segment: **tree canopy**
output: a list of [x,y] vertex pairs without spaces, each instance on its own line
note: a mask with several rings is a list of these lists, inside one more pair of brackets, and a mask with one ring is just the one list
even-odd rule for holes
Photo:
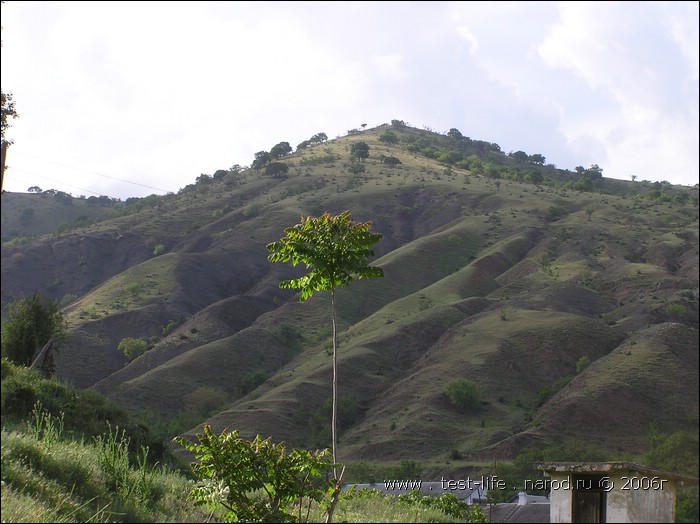
[[17,300],[9,304],[7,315],[2,317],[2,336],[1,345],[3,358],[7,358],[18,365],[29,366],[40,349],[53,338],[58,346],[64,334],[64,319],[56,302],[41,294],[36,293],[31,297]]
[[373,222],[359,223],[353,222],[348,210],[336,216],[326,212],[320,217],[303,216],[300,223],[285,230],[286,237],[280,240],[266,245],[271,254],[267,258],[272,262],[291,262],[293,266],[303,262],[311,272],[297,279],[283,281],[278,285],[282,288],[293,289],[301,289],[301,300],[305,301],[316,291],[329,291],[336,288],[350,285],[354,275],[360,278],[374,278],[383,276],[382,269],[368,265],[367,259],[375,254],[370,247],[380,241],[383,235],[369,231]]
[[369,146],[365,141],[360,141],[352,144],[351,149],[351,154],[356,157],[362,160],[369,157]]
[[292,152],[292,148],[288,142],[280,142],[271,149],[269,153],[272,159],[278,159],[282,157],[287,155]]
[[265,175],[271,176],[277,178],[283,178],[289,172],[289,167],[286,163],[282,162],[270,162],[265,168]]

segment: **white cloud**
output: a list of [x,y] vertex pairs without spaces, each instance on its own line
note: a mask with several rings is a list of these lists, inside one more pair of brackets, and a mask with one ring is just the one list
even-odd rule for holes
[[457,29],[458,34],[462,37],[468,42],[469,46],[469,53],[474,56],[478,50],[478,39],[467,27],[463,26],[459,26]]
[[[603,115],[594,111],[575,114],[568,112],[562,116],[562,129],[574,148],[583,153],[579,146],[592,147],[601,155],[598,163],[606,166],[604,174],[618,178],[626,171],[635,172],[642,178],[690,183],[698,178],[697,146],[697,97],[687,97],[687,91],[694,89],[688,78],[688,68],[676,67],[682,56],[693,56],[693,46],[688,44],[688,30],[680,31],[677,18],[661,4],[610,2],[600,3],[566,2],[560,4],[561,20],[551,28],[546,40],[537,48],[548,67],[571,70],[609,101]],[[673,33],[663,30],[667,24],[675,28]],[[693,86],[697,93],[697,65]],[[697,38],[694,47],[697,55]]]
[[397,118],[443,132],[455,127],[471,138],[499,143],[503,149],[537,152],[564,169],[598,162],[606,176],[628,177],[633,169],[643,179],[698,183],[698,7],[693,2],[360,2],[338,3],[294,2],[207,2],[185,3],[137,2],[30,2],[3,3],[2,89],[13,93],[20,116],[8,133],[16,141],[9,152],[5,189],[22,192],[30,185],[62,189],[59,184],[113,196],[142,196],[154,190],[93,175],[97,173],[173,191],[193,182],[199,174],[252,162],[254,153],[286,140],[293,146],[321,131],[332,138],[364,123],[374,126]]
[[394,81],[399,81],[404,79],[408,76],[402,67],[403,56],[396,54],[390,54],[388,55],[381,55],[373,57],[375,63],[380,74],[384,77]]

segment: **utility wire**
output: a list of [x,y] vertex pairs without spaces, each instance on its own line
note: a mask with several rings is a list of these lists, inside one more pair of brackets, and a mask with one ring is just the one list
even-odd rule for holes
[[75,170],[111,179],[120,181],[155,190],[161,191],[166,193],[170,191],[164,189],[155,187],[121,178],[112,176],[97,172],[74,167],[69,165],[54,161],[45,159],[31,155],[26,155],[34,159],[40,160],[64,167]]

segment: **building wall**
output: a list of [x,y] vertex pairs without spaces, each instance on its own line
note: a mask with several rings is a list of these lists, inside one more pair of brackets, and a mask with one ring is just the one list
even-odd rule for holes
[[551,472],[551,481],[553,488],[550,492],[550,523],[570,523],[572,519],[572,502],[571,491],[563,488],[558,489],[554,489],[554,486],[565,486],[565,483],[570,477],[568,473],[563,473]]
[[675,522],[675,504],[677,485],[674,481],[663,482],[663,489],[637,489],[629,491],[629,496],[630,504],[628,510],[630,518],[629,522],[670,523]]
[[[641,522],[655,523],[674,522],[675,516],[675,500],[677,487],[674,481],[663,479],[650,482],[653,477],[648,476],[644,481],[644,475],[634,472],[622,472],[616,471],[608,473],[610,490],[607,492],[606,515],[606,522],[626,523]],[[573,487],[573,474],[565,472],[550,472],[552,487],[550,494],[550,523],[568,523],[572,521]]]

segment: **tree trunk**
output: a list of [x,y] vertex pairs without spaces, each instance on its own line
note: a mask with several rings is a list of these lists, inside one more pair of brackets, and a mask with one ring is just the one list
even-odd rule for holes
[[339,500],[340,495],[342,491],[342,482],[345,469],[344,465],[343,468],[338,478],[336,479],[332,497],[331,502],[327,510],[326,521],[325,519],[326,524],[330,524],[332,521],[335,509]]
[[53,338],[50,338],[43,348],[31,364],[29,369],[39,369],[45,378],[51,378],[55,372],[55,365],[52,352],[53,346]]
[[[335,288],[331,288],[332,314],[332,343],[333,347],[332,368],[333,377],[332,378],[332,455],[334,464],[337,464],[337,328],[336,315],[335,292]],[[338,478],[337,470],[334,465],[334,476],[337,480]]]

